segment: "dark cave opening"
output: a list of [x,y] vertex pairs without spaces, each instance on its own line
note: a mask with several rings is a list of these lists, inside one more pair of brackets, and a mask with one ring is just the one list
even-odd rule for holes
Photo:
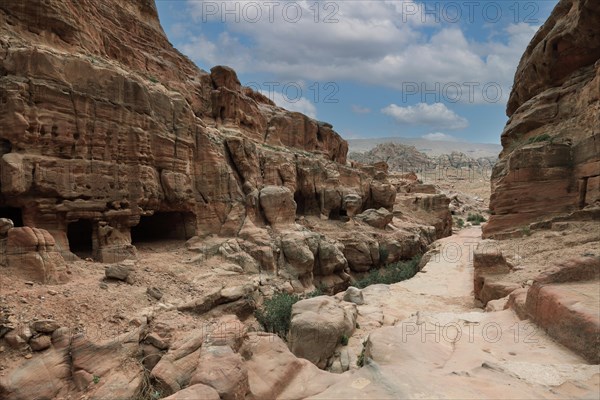
[[92,220],[86,219],[82,219],[75,221],[68,224],[67,233],[67,237],[69,244],[70,251],[74,254],[83,259],[92,257],[93,253],[93,224]]
[[335,208],[330,211],[329,215],[329,219],[332,220],[347,220],[347,211],[340,208]]
[[15,227],[20,227],[24,226],[22,214],[22,210],[20,208],[12,207],[0,207],[0,218],[7,218],[12,220],[14,224]]
[[139,224],[131,228],[131,234],[132,244],[141,243],[154,242],[164,240],[187,240],[195,236],[195,218],[192,213],[176,212],[158,212],[150,216],[141,216]]
[[1,157],[5,154],[11,153],[12,151],[12,145],[10,141],[6,139],[0,139],[0,157]]

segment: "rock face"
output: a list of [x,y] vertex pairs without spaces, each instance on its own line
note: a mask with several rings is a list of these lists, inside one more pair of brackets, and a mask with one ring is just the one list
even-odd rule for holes
[[290,349],[295,356],[309,360],[320,368],[324,368],[327,364],[327,360],[332,356],[335,349],[343,337],[349,338],[355,330],[357,314],[356,304],[338,300],[327,296],[320,296],[312,299],[301,300],[293,305],[290,327]]
[[515,78],[515,83],[508,104],[507,113],[510,118],[502,134],[503,150],[492,174],[492,194],[490,204],[492,216],[484,229],[484,236],[488,237],[544,219],[548,219],[598,205],[600,201],[600,44],[598,29],[600,22],[600,4],[592,0],[561,0],[548,20],[536,34],[521,60]]
[[[6,238],[0,237],[0,268],[8,271],[15,276],[40,283],[55,284],[64,282],[68,280],[67,270],[65,261],[55,247],[55,240],[46,230],[26,227],[6,229]],[[11,227],[12,223],[6,225]]]
[[134,243],[149,237],[189,238],[195,235],[236,236],[247,219],[258,226],[293,221],[295,213],[321,215],[356,214],[368,208],[392,207],[396,193],[383,176],[346,166],[347,143],[327,124],[277,107],[267,98],[241,85],[233,69],[215,66],[210,73],[201,70],[171,46],[160,26],[154,2],[145,0],[123,3],[112,0],[92,1],[35,0],[22,3],[13,1],[0,3],[0,45],[4,52],[0,64],[0,203],[21,216],[25,226],[47,229],[56,241],[57,249],[69,257],[72,252],[110,263],[135,256]]
[[560,263],[537,277],[526,298],[526,310],[530,318],[549,333],[548,334],[567,347],[581,355],[591,363],[596,364],[600,363],[600,296],[598,289],[600,282],[600,257],[588,257],[584,258],[573,259]]

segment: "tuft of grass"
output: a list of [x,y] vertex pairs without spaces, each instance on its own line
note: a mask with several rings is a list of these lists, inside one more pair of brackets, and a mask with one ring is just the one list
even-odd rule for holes
[[344,346],[347,346],[349,341],[349,339],[348,335],[344,334],[345,335],[342,335],[340,339],[340,343]]
[[155,76],[151,75],[149,75],[148,78],[152,83],[158,83],[159,81]]
[[285,340],[290,327],[292,306],[301,299],[299,296],[283,292],[274,294],[270,299],[266,299],[262,307],[255,311],[255,316],[258,321],[264,328],[268,332],[276,333],[280,337]]
[[461,218],[457,218],[456,220],[456,224],[459,229],[462,229],[465,225],[465,221]]
[[93,375],[93,382],[94,384],[98,384],[100,381],[100,377],[96,375]]
[[162,393],[154,387],[152,377],[151,379],[150,372],[143,365],[140,361],[140,365],[143,370],[142,383],[139,391],[132,400],[157,400],[163,397]]
[[374,270],[370,272],[364,277],[356,282],[354,286],[361,289],[374,284],[393,284],[413,277],[418,271],[418,267],[420,260],[420,255],[410,260],[403,262],[401,261],[389,264],[378,270]]
[[529,226],[525,226],[521,228],[521,230],[522,234],[526,236],[530,236],[531,234],[531,228],[530,230]]
[[536,136],[528,139],[527,144],[537,143],[546,141],[550,141],[551,143],[551,136],[547,134],[543,134]]
[[467,221],[471,222],[474,225],[479,225],[483,222],[485,222],[487,221],[485,217],[478,213],[472,214],[473,213],[469,213],[467,219]]
[[385,263],[388,257],[389,253],[387,249],[383,247],[379,247],[379,258],[381,263]]
[[357,364],[358,367],[362,367],[364,366],[365,358],[365,343],[367,342],[363,342],[363,347],[360,354],[358,355],[356,364]]
[[270,299],[266,299],[261,308],[255,311],[255,316],[257,320],[267,332],[275,333],[283,339],[287,340],[287,335],[291,321],[292,306],[297,302],[303,299],[311,298],[321,296],[325,294],[325,288],[322,286],[317,286],[313,291],[300,296],[294,294],[290,294],[282,292],[274,294]]

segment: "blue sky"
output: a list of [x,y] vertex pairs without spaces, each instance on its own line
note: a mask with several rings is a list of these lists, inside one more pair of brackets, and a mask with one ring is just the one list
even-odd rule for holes
[[201,68],[208,71],[215,65],[228,65],[235,68],[242,83],[266,94],[282,107],[305,113],[319,120],[330,122],[344,138],[393,137],[423,137],[431,139],[499,143],[501,131],[506,122],[505,107],[519,59],[539,26],[547,19],[557,0],[531,1],[484,1],[350,0],[338,1],[316,0],[241,0],[237,1],[157,0],[159,15],[166,33],[175,47],[188,56]]

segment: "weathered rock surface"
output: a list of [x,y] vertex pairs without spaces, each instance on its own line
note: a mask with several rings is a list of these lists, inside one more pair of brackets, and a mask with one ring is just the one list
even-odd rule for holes
[[[294,222],[295,212],[304,215],[357,214],[367,208],[393,207],[395,192],[384,176],[346,166],[347,143],[329,125],[277,107],[267,97],[241,86],[233,69],[215,66],[210,73],[200,70],[171,46],[160,26],[154,2],[143,0],[122,4],[113,0],[3,2],[0,8],[0,45],[5,51],[0,63],[1,125],[0,136],[1,202],[21,211],[25,225],[45,229],[55,238],[58,250],[65,256],[78,251],[79,234],[92,242],[91,256],[99,261],[114,262],[135,256],[135,238],[162,235],[182,239],[213,234],[227,237],[238,235],[247,220],[258,226]],[[131,227],[141,228],[132,235]]]
[[343,336],[350,337],[355,329],[357,313],[355,304],[339,300],[326,296],[320,296],[315,298],[298,301],[292,308],[292,312],[289,335],[290,349],[294,355],[309,360],[320,368],[324,368]]
[[362,213],[356,216],[356,219],[360,220],[376,228],[383,229],[392,221],[394,214],[384,208],[381,208],[377,210],[372,209],[366,210]]
[[597,207],[600,200],[600,132],[597,127],[600,114],[600,48],[597,28],[600,23],[600,5],[594,0],[561,0],[532,40],[522,58],[516,73],[514,86],[508,103],[507,112],[510,118],[502,134],[503,150],[492,174],[491,218],[484,228],[484,236],[493,236],[506,231],[517,231],[537,221],[565,215],[587,207]]
[[527,294],[526,305],[526,311],[533,321],[549,333],[548,334],[567,347],[580,354],[590,362],[596,364],[600,364],[600,257],[589,257],[585,258],[568,260],[543,273],[537,278]]
[[6,239],[0,238],[0,272],[3,264],[6,268],[7,272],[25,279],[41,283],[52,284],[64,282],[68,280],[67,269],[65,261],[57,249],[54,238],[44,229],[25,227],[7,229],[6,234]]

